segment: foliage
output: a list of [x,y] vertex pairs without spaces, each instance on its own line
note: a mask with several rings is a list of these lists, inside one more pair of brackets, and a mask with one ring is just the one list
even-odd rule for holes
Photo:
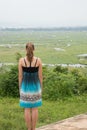
[[18,52],[16,53],[16,57],[17,63],[19,60],[22,56],[19,52]]
[[10,96],[17,97],[19,95],[18,90],[18,73],[17,66],[12,66],[10,71],[8,71],[5,73],[3,73],[1,77],[2,77],[0,80],[0,95],[5,96]]
[[[71,72],[73,75],[75,79],[76,83],[74,87],[75,91],[73,91],[77,94],[78,93],[79,94],[86,93],[87,91],[87,72],[82,71],[84,72],[81,73],[78,69],[73,69]],[[86,68],[85,71],[87,71]]]
[[68,75],[64,74],[60,73],[60,74],[52,72],[51,72],[44,81],[44,91],[43,98],[45,99],[54,100],[58,100],[59,98],[63,98],[67,96],[72,96],[74,89],[75,84],[75,80],[71,74],[66,74]]
[[57,67],[52,70],[54,71],[50,71],[50,69],[48,73],[47,71],[48,75],[47,73],[44,80],[43,98],[45,99],[52,100],[57,100],[61,98],[62,99],[68,96],[69,98],[69,96],[78,95],[84,93],[86,93],[87,91],[87,74],[83,73],[84,72],[83,69],[81,74],[80,70],[76,69],[74,69],[68,70],[68,68],[64,68],[60,66],[57,66]]
[[67,74],[68,72],[68,68],[66,67],[62,67],[57,65],[54,69],[54,72],[63,73]]
[[[43,67],[43,99],[48,100],[53,100],[64,99],[65,97],[69,97],[75,95],[79,95],[87,92],[87,74],[82,70],[83,71],[76,69],[74,69],[68,70],[68,68],[58,67],[60,66],[54,68]],[[6,71],[6,72],[0,74],[0,94],[3,96],[8,96],[17,97],[19,96],[18,83],[18,68],[17,66],[13,66],[10,71]]]

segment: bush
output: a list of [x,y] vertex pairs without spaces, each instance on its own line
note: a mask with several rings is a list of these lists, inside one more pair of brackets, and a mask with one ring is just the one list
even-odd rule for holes
[[53,72],[52,74],[51,72],[48,76],[44,81],[44,91],[43,98],[46,99],[52,100],[56,100],[60,98],[63,98],[67,96],[72,96],[74,92],[75,80],[73,76],[69,74],[66,75],[61,73],[62,74],[58,74]]
[[8,96],[17,97],[19,96],[18,89],[18,68],[17,70],[18,67],[17,66],[13,66],[10,71],[2,74],[2,78],[0,80],[0,92],[1,94],[0,95],[4,96]]
[[71,73],[74,77],[76,81],[76,83],[74,88],[75,92],[74,90],[75,94],[79,93],[77,94],[81,94],[87,92],[87,75],[84,71],[82,72],[81,72],[77,69],[73,69],[71,72]]
[[56,66],[53,71],[56,72],[60,73],[64,73],[67,74],[68,72],[68,68],[66,67]]
[[79,94],[86,93],[87,91],[87,77],[81,76],[78,80],[78,86],[79,84],[78,91],[81,93]]
[[[86,92],[87,92],[87,77],[86,70],[84,75],[84,73],[80,73],[79,70],[75,69],[68,71],[68,69],[60,67],[52,68],[43,67],[43,99],[48,100],[57,100],[61,98],[62,99],[69,96],[75,95],[82,94]],[[16,66],[12,66],[14,67],[11,67],[10,71],[5,71],[7,72],[0,73],[0,95],[4,96],[8,96],[17,97],[19,96],[18,81],[18,67]]]

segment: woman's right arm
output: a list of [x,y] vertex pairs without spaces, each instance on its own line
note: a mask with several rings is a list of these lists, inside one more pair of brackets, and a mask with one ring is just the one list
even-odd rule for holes
[[42,89],[43,76],[42,75],[42,63],[40,59],[39,60],[39,73],[38,71],[40,83]]
[[20,92],[20,88],[22,81],[23,76],[22,63],[22,57],[19,61],[18,68],[18,76],[19,86],[19,90]]

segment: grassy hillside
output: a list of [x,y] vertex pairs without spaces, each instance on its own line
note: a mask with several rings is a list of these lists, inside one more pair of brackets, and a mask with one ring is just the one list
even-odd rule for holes
[[[51,123],[60,120],[76,115],[83,113],[87,112],[86,111],[87,105],[87,95],[83,95],[85,96],[78,96],[66,99],[67,100],[61,100],[53,102],[51,101],[43,101],[43,106],[39,108],[39,120],[37,126],[37,127]],[[13,99],[15,98],[0,98],[0,130],[26,130],[26,127],[24,119],[24,111],[23,109],[19,107],[19,99],[17,98]]]

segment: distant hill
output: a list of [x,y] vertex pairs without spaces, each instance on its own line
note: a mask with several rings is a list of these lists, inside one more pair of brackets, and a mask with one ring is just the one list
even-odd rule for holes
[[87,26],[83,26],[85,27],[60,27],[46,28],[41,28],[43,27],[39,28],[0,28],[1,31],[87,31]]

